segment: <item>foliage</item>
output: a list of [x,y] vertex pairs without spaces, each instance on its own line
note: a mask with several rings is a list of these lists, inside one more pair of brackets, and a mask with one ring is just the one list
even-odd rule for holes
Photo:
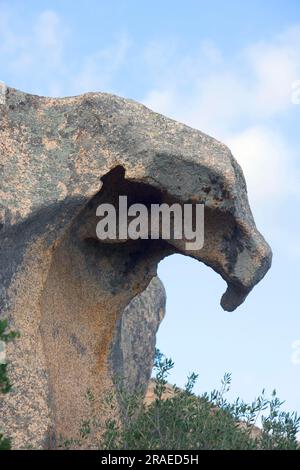
[[10,450],[11,448],[11,443],[10,439],[6,438],[1,434],[0,435],[0,450]]
[[[7,331],[8,327],[8,323],[7,319],[2,319],[4,320],[0,320],[0,341],[6,343],[10,342],[19,337],[19,333],[14,331]],[[7,394],[11,389],[11,384],[7,372],[7,368],[8,364],[6,363],[0,363],[0,393]],[[8,450],[11,448],[11,444],[10,439],[5,437],[0,433],[0,450]]]
[[[0,341],[7,343],[12,341],[16,338],[19,337],[19,333],[14,331],[7,332],[8,324],[7,318],[2,320],[0,320]],[[11,390],[11,386],[7,373],[7,363],[1,363],[0,366],[0,392],[3,393],[7,393]]]
[[[300,424],[300,420],[295,413],[288,413],[281,410],[282,402],[277,398],[275,390],[270,400],[266,398],[264,392],[249,405],[238,399],[232,404],[226,398],[226,393],[230,390],[231,374],[225,374],[221,384],[220,390],[213,390],[210,394],[206,393],[199,397],[194,394],[193,389],[198,376],[194,373],[189,376],[186,385],[183,390],[173,386],[173,393],[166,400],[164,396],[167,389],[167,377],[175,364],[157,351],[155,363],[156,374],[155,383],[155,400],[149,405],[141,404],[141,392],[131,395],[122,390],[120,392],[122,415],[121,423],[111,419],[106,421],[105,430],[100,447],[104,449],[114,450],[121,449],[172,450],[237,449],[299,449],[296,437]],[[260,419],[262,423],[262,429],[254,428]]]

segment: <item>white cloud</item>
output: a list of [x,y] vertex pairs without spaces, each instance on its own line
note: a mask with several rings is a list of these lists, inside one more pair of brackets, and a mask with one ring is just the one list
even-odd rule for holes
[[171,110],[173,106],[176,102],[176,94],[172,91],[170,86],[170,90],[153,90],[148,93],[143,102],[146,106],[162,114],[167,114],[171,115],[173,114]]
[[77,94],[89,91],[109,91],[114,77],[123,65],[126,60],[128,52],[131,46],[131,42],[127,35],[121,35],[116,39],[114,43],[107,47],[105,47],[85,57],[83,61],[80,65],[79,70],[69,77],[69,81],[68,94]]
[[270,115],[282,111],[290,106],[291,102],[291,85],[300,75],[300,55],[299,51],[300,37],[300,26],[292,28],[275,38],[274,42],[261,42],[250,47],[245,52],[245,57],[248,61],[253,73],[255,80],[255,84],[253,92],[255,100],[254,105],[257,114],[265,114]]
[[50,62],[52,66],[57,66],[62,64],[62,59],[64,44],[65,26],[63,26],[59,16],[58,16],[56,12],[50,10],[46,10],[41,13],[37,19],[34,30],[34,35],[39,49],[43,51],[43,55],[46,61]]
[[[160,65],[160,71],[166,70],[164,74],[160,75],[154,88],[150,90],[145,98],[147,105],[151,104],[150,98],[158,94],[162,97],[165,92],[168,96],[170,85],[173,92],[173,96],[180,105],[176,108],[173,103],[171,113],[180,113],[192,123],[199,121],[211,126],[213,119],[223,129],[222,119],[227,119],[227,127],[231,124],[235,124],[236,118],[258,119],[272,116],[289,108],[291,104],[291,86],[300,76],[300,26],[289,29],[286,33],[276,36],[273,41],[256,43],[240,51],[236,57],[226,61],[222,56],[221,51],[209,41],[203,41],[195,54],[189,57],[174,54],[172,61],[168,55],[163,66],[162,46],[155,49],[159,54],[156,62],[152,47],[152,67],[157,68],[157,60]],[[150,56],[146,48],[148,60]]]
[[[65,41],[67,36],[67,29],[59,17],[54,11],[48,10],[43,11],[34,19],[33,23],[25,28],[21,28],[16,25],[14,19],[14,12],[8,8],[1,10],[0,19],[0,61],[7,74],[18,77],[21,83],[31,82],[33,88],[36,93],[42,92],[43,86],[47,82],[46,86],[50,95],[52,90],[57,88],[59,80],[63,75],[65,70],[63,57]],[[51,80],[48,78],[52,76],[56,77]]]
[[226,139],[226,143],[231,149],[234,155],[242,167],[246,177],[249,195],[252,202],[256,203],[266,199],[276,202],[277,198],[282,199],[286,197],[286,191],[289,186],[292,192],[292,183],[294,176],[290,174],[290,160],[292,151],[288,146],[283,138],[276,132],[264,127],[257,126],[248,128],[242,132]]
[[245,172],[251,200],[256,204],[269,204],[293,195],[300,196],[296,181],[296,155],[283,129],[275,122],[292,109],[292,85],[300,76],[300,26],[296,26],[268,41],[258,42],[242,50],[234,57],[226,61],[220,51],[211,43],[202,43],[195,56],[181,58],[176,56],[165,64],[167,69],[166,78],[160,76],[157,85],[147,93],[143,101],[149,107],[211,134],[228,144]]
[[0,18],[0,52],[2,60],[8,61],[8,68],[13,64],[16,68],[19,63],[20,70],[24,71],[24,66],[31,65],[42,59],[42,62],[49,63],[52,65],[58,65],[61,61],[64,41],[65,29],[59,17],[54,11],[48,10],[44,11],[38,15],[34,23],[33,28],[29,28],[29,31],[20,31],[14,25],[13,13],[6,9],[1,11]]
[[[94,50],[77,60],[76,54],[73,50],[72,37],[72,32],[61,17],[53,10],[43,10],[33,19],[31,24],[25,24],[19,29],[15,24],[13,11],[7,7],[0,12],[0,64],[4,66],[7,74],[18,78],[18,87],[39,94],[46,94],[50,96],[57,96],[79,94],[88,91],[109,91],[114,78],[124,63],[131,44],[126,34],[117,36],[114,42],[110,44],[101,44]],[[69,54],[72,48],[72,55]]]

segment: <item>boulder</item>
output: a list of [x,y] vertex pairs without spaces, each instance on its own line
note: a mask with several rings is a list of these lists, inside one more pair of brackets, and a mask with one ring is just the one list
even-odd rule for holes
[[158,277],[154,277],[151,281],[146,290],[134,297],[124,310],[122,315],[118,319],[116,326],[115,338],[112,345],[110,358],[111,366],[116,385],[120,385],[122,389],[127,393],[131,393],[144,390],[145,392],[150,379],[155,357],[156,336],[159,326],[165,315],[166,299],[165,289],[161,281]]
[[[0,399],[0,428],[11,437],[15,448],[56,448],[61,440],[78,438],[82,423],[89,419],[90,409],[87,390],[95,397],[95,413],[103,416],[102,399],[114,388],[113,375],[118,372],[125,376],[129,388],[148,380],[150,373],[155,333],[162,315],[163,297],[157,299],[150,293],[149,308],[145,303],[144,291],[156,274],[158,262],[166,256],[177,253],[191,256],[214,269],[227,282],[227,289],[221,300],[222,308],[230,311],[239,306],[251,290],[264,276],[271,264],[271,250],[257,229],[248,202],[246,184],[241,169],[226,146],[199,131],[155,113],[134,101],[103,93],[88,93],[81,96],[56,99],[30,95],[5,86],[0,103],[0,308],[2,316],[8,318],[11,328],[20,332],[20,338],[7,346],[10,376],[14,390]],[[187,251],[182,240],[130,240],[120,243],[102,243],[96,236],[96,209],[100,203],[114,203],[120,195],[127,195],[129,203],[205,203],[205,241],[202,250]],[[99,437],[96,431],[86,439],[86,446],[91,448],[97,444]],[[148,355],[146,363],[142,364],[142,354]]]

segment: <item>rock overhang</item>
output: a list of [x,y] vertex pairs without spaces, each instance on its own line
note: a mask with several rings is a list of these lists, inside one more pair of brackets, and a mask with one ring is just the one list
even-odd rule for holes
[[[252,289],[265,275],[271,264],[272,251],[256,227],[248,202],[246,183],[241,169],[226,146],[199,131],[160,115],[133,101],[103,93],[89,93],[82,96],[58,99],[34,96],[8,87],[0,104],[0,308],[14,329],[20,332],[20,338],[8,352],[14,392],[0,400],[0,424],[2,429],[13,438],[14,447],[54,448],[61,435],[69,439],[76,437],[82,421],[90,419],[90,409],[85,399],[87,386],[101,398],[114,387],[112,377],[116,370],[129,374],[127,386],[144,385],[150,374],[156,331],[162,317],[165,295],[162,286],[150,280],[155,277],[158,261],[175,252],[195,258],[214,269],[229,285],[222,299],[224,310],[233,310],[241,304]],[[203,248],[198,251],[187,251],[181,240],[129,240],[125,243],[104,244],[95,238],[95,210],[98,203],[112,201],[121,192],[127,193],[134,202],[205,203],[205,240]],[[100,440],[96,431],[84,445],[93,448]],[[140,309],[146,322],[140,330]],[[143,352],[148,351],[148,362],[143,365]],[[132,371],[136,365],[145,369],[138,373]],[[131,347],[139,344],[137,356]],[[101,405],[97,410],[98,416],[103,416]]]
[[143,185],[161,194],[161,201],[188,203],[204,203],[206,214],[205,231],[207,235],[204,248],[198,253],[187,253],[179,241],[170,242],[176,251],[192,256],[210,266],[222,276],[228,284],[228,289],[222,300],[222,306],[227,310],[234,310],[270,268],[272,255],[270,248],[257,229],[248,203],[246,183],[241,168],[225,145],[199,131],[160,115],[133,101],[103,93],[89,93],[81,96],[59,99],[33,96],[7,87],[5,105],[1,105],[2,155],[3,179],[1,185],[2,207],[11,220],[20,223],[36,213],[58,204],[61,208],[61,217],[57,216],[51,231],[63,233],[63,220],[67,228],[75,216],[101,189],[101,180],[115,168],[124,168],[124,180],[133,185]]

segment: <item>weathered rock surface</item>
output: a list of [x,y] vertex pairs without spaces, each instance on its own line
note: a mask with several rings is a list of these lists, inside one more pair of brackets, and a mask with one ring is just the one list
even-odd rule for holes
[[145,291],[133,298],[117,321],[115,339],[112,347],[110,359],[112,369],[117,382],[120,380],[120,385],[130,392],[141,389],[141,387],[146,388],[151,376],[151,372],[153,367],[155,354],[156,334],[160,324],[165,315],[166,297],[164,286],[158,277],[154,277],[148,286]]
[[[101,414],[101,398],[113,387],[112,376],[116,370],[123,372],[135,383],[149,376],[133,371],[134,365],[141,363],[132,356],[127,336],[121,333],[116,347],[122,314],[132,299],[145,290],[156,273],[157,263],[167,255],[177,252],[192,256],[213,268],[227,282],[228,288],[221,301],[224,310],[232,310],[242,303],[255,284],[260,281],[270,267],[272,251],[256,228],[249,206],[245,181],[241,170],[226,146],[202,133],[151,111],[138,103],[108,94],[92,93],[76,97],[57,99],[34,96],[7,87],[5,99],[0,103],[0,302],[1,314],[9,318],[11,326],[22,334],[16,343],[8,345],[8,356],[14,391],[3,398],[0,405],[0,427],[11,436],[16,448],[31,446],[36,448],[55,447],[60,438],[77,438],[82,421],[89,419],[90,411],[86,398],[87,388],[100,400],[95,411]],[[99,202],[115,202],[119,195],[128,195],[128,201],[149,204],[156,202],[205,202],[205,242],[202,250],[187,252],[181,240],[140,240],[117,244],[100,243],[95,234],[96,219],[95,214]],[[146,352],[153,347],[153,336],[149,342],[145,338]],[[98,436],[91,436],[86,445],[92,447]],[[137,355],[141,357],[143,347],[140,343]]]

